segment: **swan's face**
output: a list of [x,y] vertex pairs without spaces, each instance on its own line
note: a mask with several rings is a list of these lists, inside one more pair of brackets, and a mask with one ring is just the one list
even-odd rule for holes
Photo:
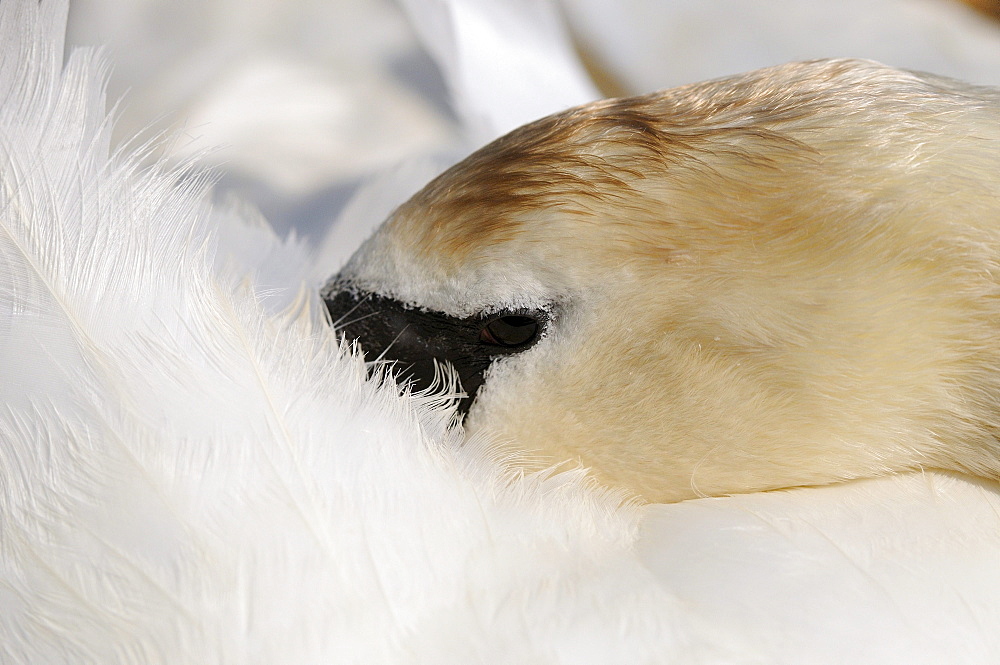
[[463,402],[467,431],[489,430],[523,450],[534,465],[579,460],[601,481],[656,501],[826,483],[914,468],[946,468],[996,476],[1000,467],[996,435],[1000,382],[1000,101],[996,93],[864,63],[837,61],[791,65],[638,98],[599,102],[538,121],[501,138],[443,174],[393,214],[324,292],[335,321],[373,357],[383,354],[419,378],[433,376],[433,359],[452,361],[471,397]]

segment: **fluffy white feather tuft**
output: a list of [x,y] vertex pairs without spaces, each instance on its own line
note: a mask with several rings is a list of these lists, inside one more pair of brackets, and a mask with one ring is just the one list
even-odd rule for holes
[[[399,398],[394,389],[365,381],[362,362],[339,347],[310,292],[282,314],[268,313],[263,294],[216,254],[213,232],[221,213],[204,204],[205,178],[160,168],[140,169],[136,155],[110,155],[100,68],[93,52],[75,51],[63,67],[61,49],[65,2],[0,2],[0,179],[0,362],[5,380],[0,388],[0,662],[13,663],[420,662],[604,662],[588,645],[622,643],[620,656],[635,663],[652,653],[696,652],[705,645],[674,641],[681,624],[673,603],[629,549],[636,531],[637,511],[617,508],[620,499],[591,490],[577,473],[531,478],[510,486],[485,445],[459,447],[442,399]],[[561,601],[568,592],[575,601],[571,611]]]

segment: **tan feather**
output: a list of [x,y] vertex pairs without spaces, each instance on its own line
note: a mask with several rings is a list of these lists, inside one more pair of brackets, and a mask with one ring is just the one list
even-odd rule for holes
[[547,339],[522,355],[495,364],[467,420],[470,431],[497,431],[537,459],[580,461],[605,482],[657,501],[827,483],[918,468],[950,469],[995,478],[1000,476],[1000,447],[996,441],[1000,376],[998,285],[1000,246],[1000,93],[864,61],[836,60],[793,64],[635,98],[602,101],[542,119],[501,138],[441,175],[394,214],[342,273],[355,285],[458,316],[531,303],[554,303],[556,316]]

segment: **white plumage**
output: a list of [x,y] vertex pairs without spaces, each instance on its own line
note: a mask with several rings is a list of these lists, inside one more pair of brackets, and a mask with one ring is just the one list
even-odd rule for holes
[[435,398],[404,398],[365,379],[360,361],[339,349],[312,291],[272,293],[276,283],[253,279],[251,265],[270,275],[296,247],[281,247],[242,213],[205,204],[205,178],[161,167],[141,168],[133,149],[110,155],[100,67],[92,52],[74,51],[63,64],[64,2],[0,2],[0,536],[0,663],[341,663],[940,662],[991,662],[999,652],[1000,510],[996,487],[958,477],[919,474],[833,487],[637,508],[587,486],[578,473],[511,479],[488,441],[465,444],[447,426],[451,412]]

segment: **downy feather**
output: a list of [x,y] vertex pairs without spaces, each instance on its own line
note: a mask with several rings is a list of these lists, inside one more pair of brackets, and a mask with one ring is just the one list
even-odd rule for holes
[[[579,474],[529,479],[512,491],[480,446],[458,447],[448,408],[424,399],[400,398],[394,388],[366,380],[362,361],[340,347],[309,292],[281,314],[269,313],[253,283],[219,260],[213,226],[227,214],[205,203],[206,179],[158,166],[142,169],[136,154],[110,154],[100,60],[90,51],[73,51],[64,67],[60,50],[67,5],[61,2],[0,2],[0,42],[5,50],[0,78],[0,361],[3,371],[0,413],[0,662],[53,663],[605,662],[583,646],[601,632],[632,663],[656,654],[717,648],[675,642],[676,606],[630,551],[638,512],[617,507],[619,499],[590,489]],[[559,599],[568,589],[578,607],[568,612]],[[603,606],[616,608],[614,622],[603,622]]]

